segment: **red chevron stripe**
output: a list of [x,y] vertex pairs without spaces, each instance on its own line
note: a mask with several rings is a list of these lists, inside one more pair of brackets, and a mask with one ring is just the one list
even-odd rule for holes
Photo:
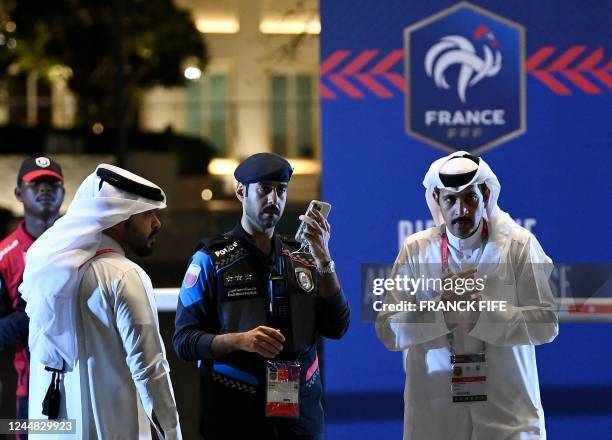
[[607,72],[603,70],[597,70],[592,72],[593,75],[610,89],[612,89],[612,75]]
[[560,71],[564,69],[582,54],[586,50],[586,46],[573,46],[566,51],[554,62],[549,66],[547,70],[552,71]]
[[386,72],[399,61],[403,59],[404,55],[402,49],[398,49],[393,51],[388,55],[384,58],[369,71],[369,73],[374,74],[381,74]]
[[[555,46],[543,46],[529,57],[525,63],[526,71],[534,76],[557,95],[572,95],[572,90],[558,79],[560,74],[584,93],[591,95],[602,94],[602,89],[598,82],[612,90],[612,60],[603,67],[597,68],[605,57],[604,48],[598,47],[579,62],[569,69],[587,50],[586,46],[576,45],[568,48],[558,56],[554,56],[559,48]],[[378,50],[366,50],[359,52],[354,52],[355,56],[344,68],[338,71],[338,66],[349,58],[353,52],[346,50],[335,51],[320,65],[321,76],[329,75],[329,80],[338,88],[340,92],[357,99],[365,98],[365,93],[348,80],[351,76],[370,92],[381,98],[389,98],[395,96],[390,87],[375,76],[379,75],[400,91],[405,91],[405,82],[402,74],[388,71],[403,59],[404,53],[402,49],[395,49],[388,53],[371,68],[365,71],[365,66],[380,54]],[[320,83],[320,96],[325,99],[337,98],[337,92]],[[329,74],[336,69],[336,74]],[[543,66],[548,62],[549,66]]]
[[332,82],[340,89],[352,98],[360,99],[366,97],[363,93],[344,78],[344,75],[338,74],[333,74],[329,76],[331,82]]
[[573,84],[587,94],[593,95],[602,93],[601,89],[589,79],[579,72],[586,71],[592,74],[609,88],[612,88],[612,81],[610,75],[602,69],[595,69],[595,66],[600,63],[604,56],[603,48],[599,47],[578,64],[574,69],[568,69],[566,68],[586,51],[586,46],[573,46],[568,49],[544,70],[536,69],[556,51],[556,47],[550,46],[540,48],[526,63],[527,71],[531,73],[557,94],[570,95],[571,91],[548,72],[558,72],[562,74]]
[[332,70],[349,56],[351,52],[347,50],[338,50],[330,55],[320,66],[320,75],[324,75],[328,73]]
[[320,83],[319,86],[319,93],[321,98],[326,99],[334,99],[337,97],[336,94],[322,83]]
[[340,73],[345,75],[349,75],[356,74],[361,69],[378,54],[378,50],[365,50],[359,54],[356,58],[347,65]]
[[370,75],[360,74],[356,74],[355,77],[359,81],[376,95],[382,98],[390,98],[394,96],[390,91],[377,81]]
[[567,78],[578,87],[586,93],[591,95],[598,94],[602,94],[601,90],[597,87],[591,82],[577,71],[564,71],[563,74]]
[[527,60],[526,65],[526,70],[529,72],[536,69],[541,63],[547,59],[556,51],[556,47],[552,46],[545,46],[540,49]]
[[604,55],[602,47],[599,47],[581,62],[576,68],[578,70],[589,70],[594,69],[597,64],[602,60]]
[[530,72],[535,76],[542,82],[557,94],[562,95],[570,95],[571,91],[565,86],[557,80],[549,73],[545,71],[537,70]]
[[405,91],[405,84],[404,77],[401,75],[397,73],[386,73],[382,75],[384,77],[396,87],[401,91]]

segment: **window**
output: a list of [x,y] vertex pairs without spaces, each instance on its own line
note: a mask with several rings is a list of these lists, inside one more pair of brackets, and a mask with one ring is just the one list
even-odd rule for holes
[[213,73],[208,75],[203,75],[200,79],[188,81],[185,88],[186,122],[185,127],[188,134],[204,138],[210,141],[215,149],[217,157],[224,157],[228,156],[229,128],[228,78],[226,74]]
[[315,115],[317,103],[314,87],[314,76],[307,74],[273,74],[271,78],[271,140],[273,151],[283,156],[292,157],[311,158],[315,157],[316,145],[316,138]]

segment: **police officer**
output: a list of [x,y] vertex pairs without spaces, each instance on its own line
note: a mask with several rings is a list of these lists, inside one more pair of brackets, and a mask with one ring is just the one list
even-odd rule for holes
[[[341,288],[329,250],[330,224],[317,211],[299,218],[307,224],[304,235],[311,253],[297,252],[300,244],[291,239],[275,234],[274,230],[284,211],[292,168],[284,158],[270,153],[257,153],[244,160],[235,170],[236,194],[243,207],[242,220],[228,233],[201,242],[191,260],[180,290],[173,343],[178,356],[185,360],[200,360],[201,392],[201,412],[200,429],[205,439],[255,438],[260,439],[321,439],[323,431],[322,390],[316,346],[320,336],[337,339],[343,336],[349,325],[349,307]],[[279,385],[282,378],[291,382],[292,374],[296,374],[293,385],[286,389]]]

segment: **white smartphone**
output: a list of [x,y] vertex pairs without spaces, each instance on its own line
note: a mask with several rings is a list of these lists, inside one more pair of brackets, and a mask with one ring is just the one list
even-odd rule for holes
[[[306,211],[305,215],[308,215],[308,213],[314,211],[314,210],[319,211],[324,218],[327,218],[331,209],[331,204],[321,201],[316,200],[312,200],[309,205]],[[304,240],[303,234],[306,223],[302,221],[296,233],[295,237],[296,241],[301,242]]]

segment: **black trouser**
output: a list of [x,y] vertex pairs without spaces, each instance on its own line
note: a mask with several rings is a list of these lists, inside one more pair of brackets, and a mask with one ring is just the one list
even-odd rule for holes
[[257,427],[241,422],[239,415],[236,415],[236,419],[234,424],[226,429],[216,429],[212,432],[204,427],[203,440],[239,440],[246,439],[269,440],[324,440],[324,434],[313,435],[294,433],[291,428],[292,423],[288,420],[272,419],[267,419],[262,423],[258,423]]
[[277,440],[323,440],[323,434],[316,435],[300,434],[295,433],[291,431],[290,427],[286,427],[281,423],[274,423],[274,433],[272,439]]

